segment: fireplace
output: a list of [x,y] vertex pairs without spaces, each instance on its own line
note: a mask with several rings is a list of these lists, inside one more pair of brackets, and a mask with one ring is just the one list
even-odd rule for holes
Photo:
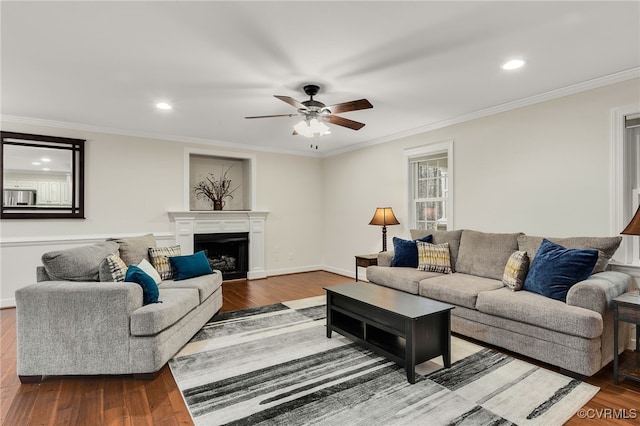
[[218,233],[194,234],[194,252],[204,250],[212,268],[222,271],[224,280],[241,279],[247,278],[249,262],[249,232],[237,232],[235,233]]
[[265,261],[265,223],[268,212],[260,211],[223,211],[188,211],[168,212],[169,217],[175,226],[175,238],[176,244],[181,246],[181,252],[186,255],[194,253],[196,236],[216,234],[231,234],[240,233],[248,236],[248,260],[244,265],[247,270],[246,279],[257,279],[266,278]]

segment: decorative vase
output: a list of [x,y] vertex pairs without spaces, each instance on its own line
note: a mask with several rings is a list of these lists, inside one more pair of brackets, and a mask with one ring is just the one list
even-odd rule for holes
[[223,201],[221,200],[214,200],[213,205],[213,209],[216,210],[222,210],[223,208]]

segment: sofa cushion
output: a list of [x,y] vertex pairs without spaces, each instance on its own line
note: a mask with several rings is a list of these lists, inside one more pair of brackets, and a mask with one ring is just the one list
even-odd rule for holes
[[[418,260],[418,255],[416,243],[416,240],[406,240],[395,237],[393,237],[394,253],[390,267],[410,267],[417,268],[419,263]],[[428,242],[432,241],[432,235],[427,235],[418,241]]]
[[99,281],[104,282],[120,282],[124,281],[126,276],[127,266],[118,254],[112,254],[108,256],[101,262],[99,270]]
[[598,258],[598,251],[593,249],[586,250],[568,249],[544,239],[532,263],[524,284],[524,289],[533,292],[564,302],[571,286],[588,278],[591,274]]
[[458,273],[442,275],[424,280],[419,283],[419,295],[440,301],[470,308],[475,310],[476,300],[480,292],[502,288],[503,286],[502,281],[481,277]]
[[423,271],[444,273],[448,274],[452,272],[450,255],[448,243],[438,244],[432,244],[420,241],[416,242],[418,253],[418,270]]
[[127,270],[125,278],[125,282],[132,282],[141,286],[143,291],[143,304],[145,305],[158,302],[159,292],[158,287],[153,278],[145,273],[144,271],[135,265],[130,265]]
[[100,266],[103,260],[108,256],[117,252],[119,247],[115,242],[105,241],[93,245],[48,252],[42,255],[42,262],[47,274],[52,281],[99,281],[100,270]]
[[[594,268],[593,273],[601,272],[605,270],[609,261],[615,253],[623,239],[620,235],[615,237],[580,237],[558,238],[546,238],[552,242],[558,244],[566,248],[579,249],[593,249],[598,250],[598,260]],[[538,250],[544,238],[536,236],[518,235],[518,250],[526,250],[531,262],[533,261]]]
[[369,266],[366,271],[367,280],[373,283],[413,294],[418,294],[418,286],[420,282],[425,279],[440,276],[440,273],[420,271],[414,268],[402,267],[393,268],[381,266]]
[[158,272],[157,271],[151,264],[148,260],[144,259],[142,259],[138,264],[137,266],[153,279],[156,284],[160,284],[162,280]]
[[118,238],[111,240],[119,244],[120,256],[127,265],[136,265],[143,259],[150,260],[148,254],[148,249],[152,247],[156,248],[156,241],[152,233],[136,237]]
[[449,244],[449,250],[451,262],[452,272],[456,272],[455,266],[457,261],[462,230],[446,231],[420,230],[413,229],[409,231],[412,239],[417,240],[428,235],[432,235],[432,244],[442,244],[446,243]]
[[130,326],[131,334],[135,336],[149,336],[154,335],[171,326],[192,310],[199,305],[198,290],[194,288],[172,289],[165,289],[163,288],[159,290],[159,299],[160,303],[146,305],[136,310],[131,314],[130,321]]
[[477,310],[484,313],[521,322],[572,335],[587,338],[594,338],[600,336],[603,331],[602,316],[596,312],[586,309],[569,305],[528,291],[513,292],[506,288],[478,293],[476,305]]
[[199,300],[201,304],[222,285],[222,273],[219,271],[215,271],[216,273],[188,279],[180,281],[168,280],[162,281],[159,286],[160,289],[197,289],[199,293]]
[[528,272],[530,263],[526,251],[515,251],[509,258],[505,267],[502,280],[504,285],[512,291],[518,291],[522,289]]
[[175,256],[168,258],[172,268],[175,272],[174,277],[175,281],[183,280],[213,273],[213,272],[204,251],[199,251],[191,255]]
[[508,260],[512,253],[518,249],[517,237],[519,233],[508,234],[486,233],[466,229],[462,231],[457,262],[455,266],[456,272],[464,273],[482,277],[501,280]]
[[181,255],[181,249],[179,244],[174,246],[153,248],[149,248],[148,251],[151,262],[153,266],[158,272],[163,280],[173,278],[175,273],[168,259],[169,257]]

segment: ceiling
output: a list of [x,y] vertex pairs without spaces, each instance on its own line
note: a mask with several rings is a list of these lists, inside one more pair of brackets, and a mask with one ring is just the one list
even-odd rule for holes
[[[640,76],[640,2],[585,1],[549,2],[324,1],[280,2],[165,1],[159,2],[1,2],[1,111],[3,119],[30,119],[72,124],[80,128],[189,141],[211,141],[218,144],[308,155],[325,155],[404,135],[521,100],[598,79],[609,81]],[[290,134],[299,117],[246,120],[244,116],[295,113],[295,109],[272,95],[290,96],[300,101],[308,99],[301,88],[309,82],[322,86],[316,99],[328,105],[367,97],[375,108],[340,114],[346,118],[367,123],[359,132],[331,125],[331,135],[310,139]],[[500,68],[502,62],[515,57],[527,60],[525,67],[508,73]],[[171,111],[157,110],[154,105],[161,100],[174,105]]]

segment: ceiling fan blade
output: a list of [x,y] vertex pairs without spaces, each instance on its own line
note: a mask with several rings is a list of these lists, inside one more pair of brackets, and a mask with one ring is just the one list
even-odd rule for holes
[[307,107],[298,101],[288,96],[285,96],[275,95],[273,96],[289,104],[297,109],[307,109]]
[[361,100],[356,100],[337,104],[326,107],[331,111],[332,114],[336,114],[341,113],[358,110],[373,108],[373,105],[366,99],[359,99]]
[[298,114],[280,114],[278,115],[268,115],[254,116],[250,116],[244,118],[246,119],[267,118],[282,117],[292,117],[300,115]]
[[363,123],[341,117],[335,115],[329,114],[330,115],[323,116],[323,120],[333,124],[349,128],[355,130],[359,130],[366,125]]

